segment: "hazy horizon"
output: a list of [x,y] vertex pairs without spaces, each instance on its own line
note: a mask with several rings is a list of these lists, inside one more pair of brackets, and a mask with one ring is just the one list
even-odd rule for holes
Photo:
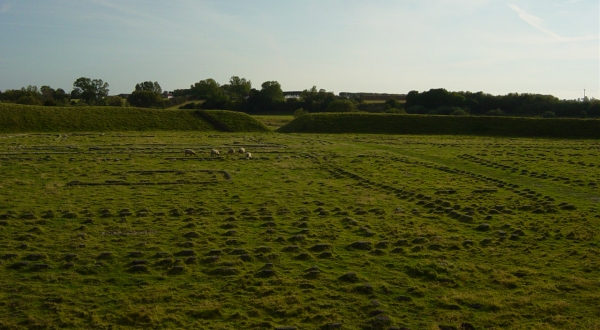
[[110,94],[130,93],[137,82],[157,80],[164,90],[183,89],[200,80],[212,78],[224,85],[233,75],[250,79],[256,89],[263,81],[277,80],[285,91],[303,90],[313,86],[335,92],[407,93],[412,90],[425,91],[435,87],[452,91],[480,91],[496,95],[514,92],[550,94],[562,99],[582,98],[585,87],[587,97],[600,98],[599,2],[590,0],[512,0],[506,1],[480,0],[450,0],[408,1],[378,0],[369,2],[332,0],[324,1],[208,1],[176,0],[169,2],[131,0],[126,3],[110,0],[34,0],[28,1],[0,0],[0,90],[16,89],[29,85],[48,85],[70,91],[75,80],[80,77],[97,78],[109,83]]

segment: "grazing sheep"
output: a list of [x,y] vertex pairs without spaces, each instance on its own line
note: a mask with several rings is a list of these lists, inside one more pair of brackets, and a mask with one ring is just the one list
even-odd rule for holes
[[210,155],[213,156],[218,156],[220,154],[218,150],[214,149],[213,148],[210,152]]
[[251,159],[252,158],[252,154],[249,152],[247,152],[245,153],[246,159]]
[[191,149],[184,149],[184,155],[186,156],[190,155],[194,155],[194,156],[196,155],[195,151],[194,151]]
[[243,148],[239,148],[238,151],[238,153],[243,154],[247,151]]
[[229,148],[228,153],[229,154],[235,154],[235,149],[231,148]]

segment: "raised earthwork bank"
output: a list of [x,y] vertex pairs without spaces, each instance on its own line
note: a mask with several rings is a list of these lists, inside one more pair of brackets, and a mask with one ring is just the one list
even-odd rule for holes
[[516,137],[544,137],[567,138],[600,138],[600,120],[588,119],[553,119],[510,117],[444,116],[350,113],[321,113],[304,115],[277,130],[277,132],[288,133],[356,133],[397,134],[426,134],[449,135],[470,135]]
[[206,131],[249,132],[265,132],[269,130],[266,126],[245,113],[226,111],[142,109],[138,108],[106,107],[53,107],[31,106],[12,104],[0,104],[0,133],[45,132],[111,131],[151,131],[161,130]]

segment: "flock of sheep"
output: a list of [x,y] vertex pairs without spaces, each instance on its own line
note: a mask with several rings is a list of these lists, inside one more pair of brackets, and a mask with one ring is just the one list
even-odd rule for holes
[[[244,154],[246,159],[251,159],[253,155],[249,152],[245,152],[247,151],[243,148],[238,148],[237,153],[242,154]],[[184,149],[184,155],[187,156],[195,156],[196,154],[195,150],[189,149]],[[220,155],[220,153],[217,149],[213,149],[209,152],[211,156],[216,156]],[[229,148],[227,153],[230,154],[236,154],[236,151],[234,148]]]

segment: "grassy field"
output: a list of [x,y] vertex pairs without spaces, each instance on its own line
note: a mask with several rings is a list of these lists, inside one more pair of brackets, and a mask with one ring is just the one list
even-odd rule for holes
[[176,110],[185,105],[192,103],[200,103],[205,102],[202,100],[193,100],[189,101],[186,101],[180,104],[167,108],[165,109],[170,110]]
[[295,118],[291,115],[252,115],[252,117],[263,123],[265,125],[271,129],[275,130],[287,124],[293,120]]
[[[164,132],[0,134],[0,329],[91,328],[282,329],[600,329],[600,211],[600,142],[596,140],[558,140],[448,136],[357,135],[190,132]],[[244,147],[254,158],[225,154],[228,148]],[[184,148],[195,149],[197,156],[184,157]],[[209,157],[212,147],[221,150],[221,157]]]

